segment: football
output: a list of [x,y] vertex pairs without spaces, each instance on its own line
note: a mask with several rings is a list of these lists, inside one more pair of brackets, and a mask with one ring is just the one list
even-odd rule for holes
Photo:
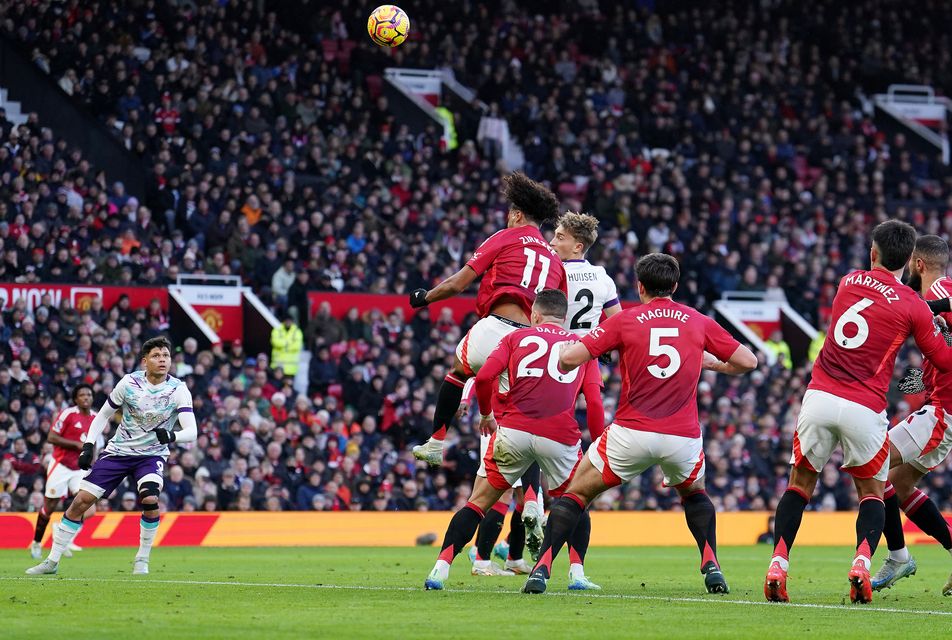
[[367,27],[369,35],[375,44],[385,47],[395,47],[403,43],[409,34],[410,24],[408,15],[400,8],[394,5],[380,5],[369,15]]

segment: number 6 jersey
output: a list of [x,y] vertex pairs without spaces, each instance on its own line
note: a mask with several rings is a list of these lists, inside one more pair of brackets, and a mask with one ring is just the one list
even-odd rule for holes
[[599,324],[603,308],[611,307],[619,303],[616,285],[603,267],[593,265],[583,258],[563,261],[566,274],[568,289],[568,309],[566,328],[581,337]]
[[923,354],[941,371],[952,369],[952,351],[940,336],[928,306],[913,290],[903,284],[890,272],[882,268],[867,271],[856,271],[842,278],[834,299],[830,330],[815,363],[809,389],[817,389],[860,404],[878,413],[886,409],[886,393],[892,377],[897,353],[907,338],[912,335]]
[[621,311],[604,321],[580,340],[594,358],[613,349],[619,349],[622,385],[614,424],[632,429],[692,438],[701,437],[697,407],[697,388],[705,350],[724,362],[733,355],[739,344],[723,327],[697,310],[665,298],[655,298],[647,304]]

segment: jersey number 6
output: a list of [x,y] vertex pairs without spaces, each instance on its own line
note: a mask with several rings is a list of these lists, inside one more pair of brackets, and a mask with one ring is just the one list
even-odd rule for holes
[[[859,313],[874,304],[873,300],[863,298],[854,304],[841,315],[834,328],[834,337],[836,344],[846,349],[856,349],[863,345],[866,341],[869,335],[869,327],[867,322]],[[848,325],[852,325],[856,326],[856,333],[851,337],[846,336],[844,329]]]

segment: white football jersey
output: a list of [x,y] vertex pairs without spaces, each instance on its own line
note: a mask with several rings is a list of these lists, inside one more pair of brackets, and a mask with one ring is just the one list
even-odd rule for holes
[[185,383],[177,378],[169,376],[157,385],[150,384],[143,371],[137,371],[123,377],[107,397],[108,403],[114,408],[122,412],[121,422],[114,437],[109,441],[104,451],[111,455],[156,456],[168,456],[168,446],[159,442],[154,432],[157,428],[172,430],[178,418],[179,412],[192,412],[192,397]]
[[568,315],[565,325],[566,329],[581,336],[587,334],[599,324],[603,308],[612,306],[619,303],[616,286],[603,267],[590,264],[586,259],[564,261],[563,265],[566,273],[568,294]]

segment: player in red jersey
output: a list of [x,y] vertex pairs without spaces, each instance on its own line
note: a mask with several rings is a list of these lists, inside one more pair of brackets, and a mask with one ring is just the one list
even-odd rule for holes
[[[531,311],[531,327],[523,328],[504,336],[476,376],[476,391],[481,416],[480,431],[491,435],[488,449],[468,503],[454,515],[447,530],[438,560],[425,582],[425,589],[442,589],[452,561],[473,536],[484,515],[533,463],[539,463],[552,495],[559,496],[571,478],[581,458],[581,433],[574,415],[576,399],[587,375],[598,370],[593,367],[565,372],[558,369],[559,349],[565,341],[575,341],[575,335],[562,328],[567,314],[567,299],[563,291],[549,289],[538,293]],[[587,532],[579,531],[586,539],[580,546],[587,546]]]
[[813,376],[804,395],[793,440],[792,467],[788,488],[778,503],[775,521],[776,544],[763,588],[768,601],[788,602],[786,583],[789,553],[820,472],[838,444],[843,448],[843,469],[852,476],[860,501],[858,517],[856,553],[848,575],[852,603],[870,603],[872,595],[869,567],[883,530],[885,515],[883,498],[889,463],[890,444],[887,433],[886,396],[898,351],[911,334],[926,357],[941,371],[952,370],[952,351],[940,336],[929,307],[914,291],[899,280],[916,244],[916,231],[908,224],[890,219],[873,229],[870,270],[853,272],[841,280],[834,300],[830,331],[813,367]]
[[[35,559],[42,557],[42,541],[51,516],[63,498],[78,493],[80,483],[88,472],[79,469],[78,460],[84,438],[96,414],[91,408],[93,399],[93,388],[83,383],[74,388],[72,395],[74,405],[61,412],[48,434],[48,440],[53,446],[53,453],[48,465],[44,505],[38,514],[33,541],[30,546],[31,555]],[[73,545],[69,551],[81,550],[78,546]],[[95,512],[93,506],[87,516]]]
[[657,253],[644,256],[637,263],[638,288],[643,305],[622,311],[602,323],[578,342],[564,347],[558,362],[562,370],[570,371],[614,349],[619,349],[622,387],[614,422],[590,446],[565,494],[552,507],[540,558],[522,590],[526,593],[544,593],[556,555],[572,534],[586,508],[602,491],[632,479],[654,464],[661,465],[666,485],[675,487],[681,497],[688,526],[697,541],[706,588],[710,593],[727,593],[729,589],[716,559],[715,507],[703,488],[705,467],[696,396],[702,366],[736,376],[756,368],[757,358],[716,322],[692,308],[672,301],[680,275],[679,265],[672,256]]
[[[890,468],[884,494],[885,510],[884,534],[889,552],[887,559],[872,580],[872,589],[877,590],[890,587],[900,579],[915,574],[918,566],[905,545],[900,509],[924,532],[931,536],[952,555],[952,530],[934,502],[916,486],[922,478],[947,458],[952,448],[952,417],[947,413],[952,407],[952,374],[940,373],[927,359],[918,375],[907,376],[900,384],[900,390],[909,393],[927,392],[926,404],[890,431]],[[946,300],[952,297],[952,280],[946,274],[950,258],[949,247],[945,240],[935,235],[919,236],[909,266],[908,287],[921,292],[926,301]],[[952,575],[941,592],[947,596],[952,595]],[[952,327],[952,313],[942,313],[947,325]]]
[[415,309],[462,293],[478,276],[483,276],[477,295],[476,310],[481,319],[474,325],[458,345],[453,369],[445,378],[440,388],[433,422],[433,435],[426,443],[413,448],[414,456],[433,465],[441,465],[443,457],[443,444],[448,426],[459,408],[466,379],[477,373],[492,351],[508,333],[528,326],[531,307],[537,292],[547,288],[566,290],[566,276],[560,260],[541,233],[540,226],[558,218],[558,202],[554,194],[544,186],[517,172],[504,178],[504,196],[510,204],[506,229],[497,232],[480,245],[468,262],[456,273],[431,290],[417,289],[410,294],[410,303]]

